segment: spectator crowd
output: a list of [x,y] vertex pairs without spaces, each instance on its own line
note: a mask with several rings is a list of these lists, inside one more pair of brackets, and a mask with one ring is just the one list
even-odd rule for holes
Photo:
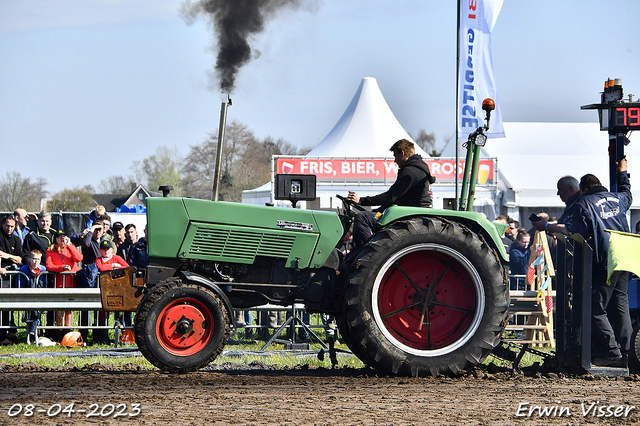
[[[90,215],[85,229],[77,235],[67,235],[65,231],[53,229],[51,212],[41,211],[36,217],[19,208],[11,215],[2,217],[2,229],[0,233],[0,280],[2,287],[37,288],[54,288],[95,286],[97,271],[107,271],[134,266],[145,269],[148,265],[146,229],[142,238],[134,224],[125,225],[121,222],[113,222],[103,206],[98,206]],[[66,333],[74,328],[74,313],[70,311],[46,312],[46,325],[56,327],[44,331],[50,339],[60,342]],[[0,345],[17,344],[13,312],[3,311],[0,318]],[[37,327],[41,325],[43,312],[39,311],[23,312],[22,321],[27,324],[27,343],[35,341]],[[94,329],[93,334],[93,343],[109,343],[107,329]],[[116,313],[116,322],[123,326],[131,326],[131,314]],[[90,312],[81,312],[79,316],[80,325],[90,325]],[[96,325],[106,325],[107,313],[100,310]],[[32,230],[28,225],[30,217],[37,221]],[[86,341],[88,328],[80,331]]]
[[[496,220],[509,224],[509,229],[505,236],[505,245],[511,240],[509,248],[511,275],[526,275],[531,256],[533,236],[537,232],[544,232],[549,245],[552,260],[555,264],[557,257],[554,233],[563,234],[569,237],[578,234],[589,244],[593,251],[592,268],[590,276],[592,297],[591,304],[592,365],[618,367],[624,366],[624,357],[631,351],[632,329],[629,307],[629,281],[634,277],[626,271],[608,271],[610,231],[630,233],[631,231],[627,218],[627,213],[632,203],[631,185],[627,168],[627,161],[624,156],[616,165],[615,185],[612,191],[608,191],[594,174],[586,174],[579,180],[571,176],[564,176],[557,183],[558,195],[567,207],[559,219],[551,218],[542,212],[532,217],[533,230],[527,231],[515,222],[501,216]],[[512,277],[511,288],[518,288],[520,281]],[[640,220],[635,225],[635,233],[640,235]]]
[[[550,251],[551,260],[555,265],[557,258],[555,233],[572,234],[579,233],[594,245],[593,294],[592,318],[594,325],[594,346],[598,346],[597,364],[607,366],[619,366],[624,353],[629,352],[630,321],[628,317],[627,285],[628,273],[615,274],[610,280],[615,284],[606,284],[606,255],[608,248],[608,230],[631,232],[625,215],[631,204],[631,193],[626,161],[624,157],[617,165],[618,192],[608,192],[594,175],[586,174],[580,181],[570,176],[563,177],[557,182],[558,195],[567,206],[560,218],[550,217],[546,212],[539,212],[532,219],[533,228],[527,230],[515,219],[499,216],[494,220],[507,226],[502,241],[508,254],[512,290],[526,290],[525,281],[537,232],[542,232]],[[28,213],[23,209],[16,209],[14,213],[3,217],[0,239],[0,279],[4,287],[6,275],[17,275],[14,286],[31,288],[93,286],[97,273],[134,266],[145,269],[148,265],[146,230],[144,237],[140,238],[135,225],[112,221],[102,205],[89,214],[86,229],[76,235],[67,235],[64,231],[52,228],[51,214],[46,211],[39,212],[34,230],[29,228]],[[66,330],[74,329],[74,312],[47,312],[45,323],[59,328],[46,330],[48,337],[60,342]],[[22,321],[27,324],[27,341],[34,340],[43,312],[32,311],[23,313]],[[377,215],[373,214],[363,218],[359,245],[364,244],[376,228]],[[395,144],[392,150],[399,166],[410,170],[413,152],[406,148],[397,148]],[[430,180],[428,170],[415,197],[417,201],[411,205],[430,206],[431,198],[422,196],[428,192]],[[0,345],[17,343],[15,329],[0,328]],[[351,191],[349,197],[354,203],[376,204],[386,197],[360,197]],[[107,329],[101,328],[93,331],[93,343],[109,343]],[[250,313],[238,314],[235,318],[236,327],[251,326],[253,318]],[[615,319],[613,328],[606,313],[609,303],[625,314]],[[131,326],[131,313],[117,313],[115,321],[124,326]],[[14,325],[13,313],[2,311],[0,319],[0,326]],[[277,324],[275,313],[264,313],[261,322],[275,328]],[[106,326],[108,313],[100,311],[96,319],[97,326]],[[80,312],[80,323],[87,326],[91,321],[90,312]],[[640,220],[635,225],[635,233],[640,235]],[[612,294],[614,288],[619,290],[620,298]],[[88,330],[81,330],[86,341]]]

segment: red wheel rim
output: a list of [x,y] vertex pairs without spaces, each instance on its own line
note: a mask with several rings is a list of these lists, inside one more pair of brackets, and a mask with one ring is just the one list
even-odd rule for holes
[[461,344],[472,336],[481,315],[478,311],[479,292],[483,291],[478,276],[473,277],[469,272],[470,265],[456,252],[436,246],[437,250],[424,247],[409,249],[387,262],[381,271],[382,277],[377,283],[376,294],[377,309],[376,318],[383,326],[383,331],[400,345],[425,356],[430,351],[442,353],[443,349]]
[[185,356],[193,355],[203,349],[211,339],[213,324],[213,316],[203,303],[195,299],[189,298],[184,298],[175,301],[165,307],[160,314],[156,326],[156,334],[159,342],[163,348],[174,355]]

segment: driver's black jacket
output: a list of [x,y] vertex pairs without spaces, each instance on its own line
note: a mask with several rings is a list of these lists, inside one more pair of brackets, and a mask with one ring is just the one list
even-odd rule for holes
[[431,174],[427,164],[424,162],[419,154],[415,154],[408,158],[404,166],[398,170],[397,178],[393,185],[385,192],[381,194],[369,197],[360,197],[360,204],[364,206],[375,206],[380,205],[380,211],[384,210],[392,205],[422,207],[432,207],[432,193],[430,189],[430,183],[435,182],[435,178]]

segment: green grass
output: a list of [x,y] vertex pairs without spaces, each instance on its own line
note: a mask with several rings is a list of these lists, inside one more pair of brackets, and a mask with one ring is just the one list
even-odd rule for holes
[[[155,368],[142,356],[123,357],[119,356],[71,356],[73,351],[80,351],[88,349],[112,349],[114,345],[94,345],[87,347],[77,347],[67,348],[59,345],[48,347],[37,347],[23,343],[7,346],[0,346],[0,364],[17,365],[25,363],[32,363],[40,367],[71,367],[82,368],[88,365],[99,363],[120,366],[131,364],[139,365],[143,370]],[[262,363],[268,365],[276,365],[282,368],[304,365],[319,367],[331,368],[331,362],[327,352],[323,361],[318,360],[317,355],[321,348],[320,344],[313,342],[310,348],[316,352],[311,355],[305,355],[283,354],[284,345],[274,342],[266,351],[268,355],[261,354],[221,355],[213,363],[218,364],[229,363],[249,365],[254,362]],[[244,329],[229,336],[238,344],[227,344],[224,351],[234,351],[259,352],[266,342],[244,339]],[[338,355],[338,365],[342,367],[363,368],[364,364],[356,357],[352,355]],[[526,352],[521,361],[520,367],[528,366],[545,361],[540,356]],[[69,355],[47,357],[33,356],[6,357],[2,355],[40,353],[44,352],[68,352]],[[500,367],[511,367],[511,363],[489,355],[483,365],[495,364]],[[311,328],[315,333],[326,343],[325,329],[321,328]],[[17,334],[19,342],[26,342],[26,333],[24,329],[20,329]],[[552,349],[548,347],[534,348],[540,352],[553,353]],[[344,342],[336,345],[336,349],[349,350]],[[312,315],[311,324],[319,324],[320,320]],[[114,331],[110,331],[110,338],[113,342]],[[91,333],[88,341],[91,342]]]
[[[520,367],[525,367],[530,366],[536,363],[542,364],[545,359],[544,357],[528,351],[526,351],[520,362]],[[500,367],[511,367],[512,363],[490,355],[483,363],[485,365],[493,364]],[[548,345],[540,347],[535,347],[531,346],[533,350],[547,354],[553,355],[555,353],[555,349]],[[504,331],[504,337],[511,339],[516,338],[519,336],[513,331]],[[514,351],[518,352],[520,351],[516,350]]]
[[[130,364],[136,364],[145,369],[153,369],[153,365],[141,356],[126,357],[114,356],[71,356],[73,352],[91,349],[113,349],[113,345],[98,344],[86,347],[73,347],[69,348],[58,345],[47,347],[38,347],[24,343],[19,343],[14,345],[0,346],[0,364],[6,364],[15,366],[25,363],[32,363],[40,367],[71,367],[82,368],[87,365],[99,363],[120,366]],[[303,355],[285,354],[281,352],[284,348],[283,344],[273,343],[267,350],[268,355],[221,355],[213,362],[216,364],[231,363],[248,365],[255,362],[282,367],[291,367],[302,365],[331,368],[331,362],[327,353],[323,362],[317,359],[317,353],[322,347],[317,343],[311,343],[311,349],[316,352],[312,355]],[[228,351],[242,351],[259,352],[266,342],[243,339],[244,330],[230,336],[239,344],[228,344],[223,350]],[[344,367],[363,368],[364,364],[359,359],[352,355],[338,355],[338,365]],[[68,355],[45,357],[37,356],[3,357],[3,355],[18,354],[38,354],[48,352],[68,352]],[[25,342],[26,338],[24,330],[19,330],[18,335],[18,341]],[[324,330],[320,329],[313,329],[325,343]],[[343,343],[336,345],[337,349],[348,350],[347,346]],[[109,337],[113,340],[114,334],[112,330]]]

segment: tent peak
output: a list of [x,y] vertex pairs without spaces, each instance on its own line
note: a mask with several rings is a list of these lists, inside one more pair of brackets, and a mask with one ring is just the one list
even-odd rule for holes
[[[397,140],[402,139],[413,140],[399,122],[388,105],[374,77],[363,77],[354,96],[341,117],[333,128],[327,135],[307,156],[314,157],[346,156],[351,157],[391,157],[389,149]],[[416,144],[416,153],[426,156],[428,155]]]

